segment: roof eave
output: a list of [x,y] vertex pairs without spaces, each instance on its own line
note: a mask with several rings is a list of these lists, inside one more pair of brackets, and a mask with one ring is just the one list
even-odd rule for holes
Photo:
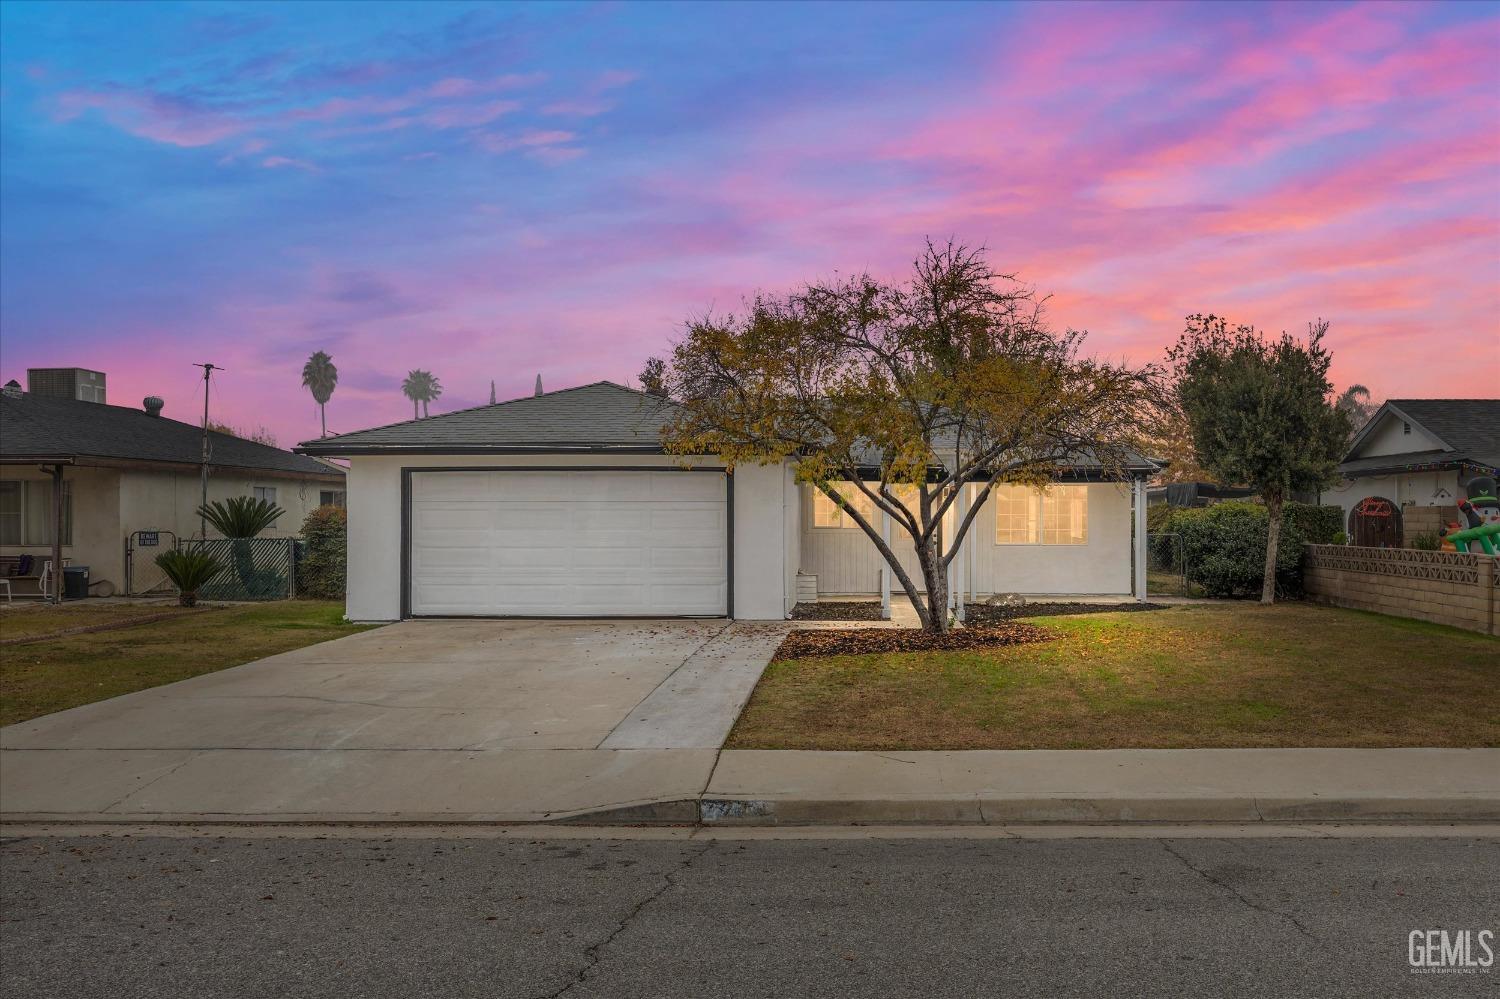
[[392,455],[491,454],[499,455],[604,453],[619,454],[664,454],[664,449],[659,445],[620,445],[569,443],[522,445],[422,444],[418,445],[376,444],[337,446],[319,443],[305,443],[292,450],[296,453],[317,457],[348,457]]

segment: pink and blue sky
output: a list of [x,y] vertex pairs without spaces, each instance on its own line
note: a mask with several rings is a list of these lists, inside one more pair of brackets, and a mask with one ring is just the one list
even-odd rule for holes
[[838,270],[901,274],[926,235],[987,245],[994,263],[1050,294],[1055,322],[1089,330],[1092,352],[1139,362],[1159,359],[1188,312],[1213,311],[1277,332],[1329,318],[1336,377],[1386,396],[1493,396],[1500,385],[1500,5],[1461,4],[915,5],[62,4],[8,1],[0,13],[0,379],[23,378],[26,366],[82,366],[107,370],[112,403],[164,395],[169,415],[192,421],[201,402],[194,360],[219,363],[214,415],[240,426],[267,425],[285,446],[318,434],[316,406],[298,382],[308,353],[329,350],[342,375],[329,409],[329,430],[346,431],[410,416],[398,385],[408,368],[431,368],[446,388],[435,412],[486,402],[492,378],[502,398],[528,394],[538,371],[550,389],[605,378],[625,382],[696,313]]

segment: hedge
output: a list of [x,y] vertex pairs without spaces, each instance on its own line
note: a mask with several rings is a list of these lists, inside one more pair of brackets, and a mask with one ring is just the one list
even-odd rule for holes
[[306,553],[298,567],[299,592],[308,597],[328,599],[344,599],[346,586],[346,511],[341,507],[323,506],[309,512],[302,526],[302,535],[306,548]]
[[[1246,597],[1258,595],[1261,589],[1270,515],[1262,504],[1246,501],[1228,501],[1201,508],[1176,508],[1165,518],[1156,540],[1155,562],[1176,569],[1175,556],[1180,552],[1186,563],[1185,576],[1211,597]],[[1309,504],[1289,503],[1285,505],[1277,559],[1277,589],[1281,595],[1301,595],[1303,546],[1307,543],[1333,543],[1343,524],[1340,507],[1321,507]],[[1178,535],[1180,543],[1164,535]]]

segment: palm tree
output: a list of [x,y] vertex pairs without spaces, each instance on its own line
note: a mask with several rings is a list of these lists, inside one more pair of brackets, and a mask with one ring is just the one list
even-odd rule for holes
[[[442,394],[442,388],[438,379],[427,370],[415,369],[408,373],[402,384],[402,391],[405,396],[413,401],[414,419],[428,415],[428,404]],[[418,403],[422,409],[418,414]]]
[[322,436],[327,437],[326,422],[326,405],[335,389],[338,377],[337,369],[332,362],[331,356],[320,349],[310,356],[302,371],[302,384],[309,389],[320,408],[320,417]]
[[1347,387],[1337,398],[1334,405],[1336,409],[1347,414],[1351,421],[1352,430],[1356,432],[1371,418],[1379,407],[1374,404],[1370,390],[1364,385],[1356,383]]

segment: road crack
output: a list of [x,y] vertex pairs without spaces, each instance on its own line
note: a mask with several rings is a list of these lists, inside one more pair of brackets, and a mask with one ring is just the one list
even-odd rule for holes
[[706,840],[702,849],[685,858],[675,869],[667,872],[659,886],[632,908],[602,940],[586,948],[584,952],[585,962],[572,979],[556,990],[542,994],[536,999],[559,999],[590,978],[602,959],[603,951],[633,923],[645,909],[677,885],[679,876],[705,855],[716,848],[716,840]]
[[1280,919],[1292,927],[1301,935],[1320,949],[1326,950],[1326,945],[1293,915],[1255,901],[1241,892],[1233,885],[1216,877],[1195,865],[1186,857],[1175,849],[1167,839],[1159,840],[1164,851],[1176,859],[1188,870],[1206,882],[1226,892],[1251,910]]

